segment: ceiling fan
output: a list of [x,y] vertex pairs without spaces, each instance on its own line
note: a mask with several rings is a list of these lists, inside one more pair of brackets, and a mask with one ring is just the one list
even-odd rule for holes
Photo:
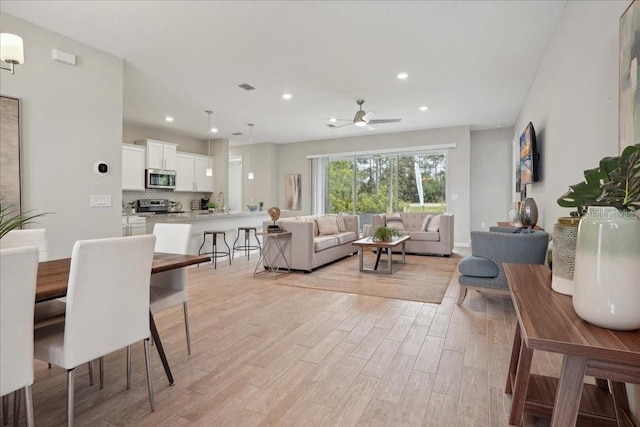
[[351,122],[344,124],[335,126],[337,125],[331,123],[326,126],[333,129],[344,127],[352,124],[359,127],[363,127],[369,130],[373,130],[375,129],[372,125],[376,124],[393,123],[399,122],[403,119],[372,119],[374,112],[370,111],[367,112],[363,111],[362,106],[365,100],[356,100],[358,107],[359,105],[359,110],[355,113],[354,119],[335,119],[338,121],[342,121]]

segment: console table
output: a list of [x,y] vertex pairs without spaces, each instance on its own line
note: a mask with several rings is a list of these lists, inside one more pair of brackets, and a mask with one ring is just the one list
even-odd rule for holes
[[[624,382],[640,384],[640,331],[616,331],[591,325],[578,317],[573,308],[571,297],[554,292],[551,288],[551,272],[546,265],[514,264],[503,264],[511,292],[517,318],[517,324],[505,392],[513,394],[509,423],[520,426],[524,410],[538,416],[551,416],[551,426],[574,426],[578,420],[588,425],[634,425],[629,409]],[[560,378],[556,379],[529,373],[534,349],[564,354],[564,358]],[[597,377],[597,385],[583,384],[585,374]],[[604,379],[611,380],[611,393]]]

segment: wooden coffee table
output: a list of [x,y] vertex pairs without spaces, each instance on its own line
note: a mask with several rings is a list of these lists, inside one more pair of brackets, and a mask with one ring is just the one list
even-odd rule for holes
[[[353,242],[352,244],[359,247],[359,272],[366,272],[384,274],[393,274],[392,264],[393,266],[392,259],[393,248],[401,245],[402,255],[402,263],[405,264],[405,242],[410,239],[409,234],[405,236],[397,237],[390,241],[375,241],[368,237]],[[365,248],[377,248],[377,254],[375,266],[373,269],[364,269],[363,264],[363,257]],[[379,270],[377,269],[381,253],[383,249],[387,251],[387,256],[388,270]]]

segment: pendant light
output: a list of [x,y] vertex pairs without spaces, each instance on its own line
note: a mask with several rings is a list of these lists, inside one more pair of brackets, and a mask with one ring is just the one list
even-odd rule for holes
[[252,157],[252,129],[254,125],[253,123],[248,123],[250,135],[249,159],[248,166],[249,171],[247,176],[248,180],[253,180],[254,178],[254,174],[252,170],[252,161],[251,163]]
[[[207,130],[208,138],[208,155],[210,158],[211,154],[211,145],[210,147],[211,141],[211,116],[213,112],[212,110],[205,110],[205,111],[208,115],[208,126]],[[210,178],[213,174],[213,171],[211,167],[207,167],[205,171],[205,175]]]

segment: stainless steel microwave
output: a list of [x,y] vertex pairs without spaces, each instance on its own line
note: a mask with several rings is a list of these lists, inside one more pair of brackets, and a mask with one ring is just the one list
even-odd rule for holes
[[151,169],[147,169],[145,182],[148,189],[175,189],[176,185],[176,171],[170,170]]

